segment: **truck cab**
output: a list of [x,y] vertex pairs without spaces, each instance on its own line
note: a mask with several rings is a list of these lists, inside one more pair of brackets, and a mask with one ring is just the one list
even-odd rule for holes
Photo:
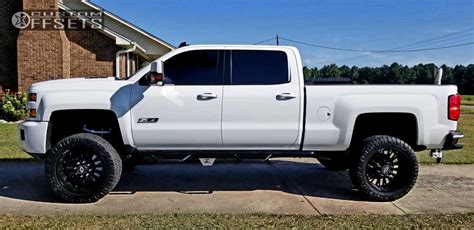
[[131,109],[132,129],[135,146],[140,150],[205,150],[240,149],[295,150],[299,149],[302,136],[303,109],[304,105],[303,86],[300,78],[302,69],[298,52],[290,47],[266,48],[247,50],[234,47],[201,47],[190,47],[178,50],[165,56],[155,63],[162,73],[163,79],[157,84],[148,84],[147,78],[149,73],[156,70],[140,71],[134,78],[142,78],[131,87],[132,103]]

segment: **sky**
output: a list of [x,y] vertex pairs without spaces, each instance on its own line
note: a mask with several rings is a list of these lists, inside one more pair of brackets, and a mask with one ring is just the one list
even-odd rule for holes
[[[320,0],[91,0],[96,4],[170,43],[177,46],[184,41],[190,44],[252,44],[276,37],[277,34],[284,38],[307,43],[333,47],[368,50],[416,49],[446,46],[474,42],[474,0]],[[298,44],[280,39],[280,45],[296,46],[300,51],[304,65],[311,67],[319,67],[329,64],[365,66],[379,66],[395,62],[410,66],[422,63],[446,64],[452,66],[459,64],[465,65],[474,63],[474,45],[441,50],[406,53],[380,53],[335,51]],[[275,44],[274,40],[263,44]]]

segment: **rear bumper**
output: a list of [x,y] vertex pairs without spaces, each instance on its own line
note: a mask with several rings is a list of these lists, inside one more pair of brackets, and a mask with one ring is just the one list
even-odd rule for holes
[[26,152],[32,154],[45,154],[48,148],[47,144],[48,122],[25,121],[19,124],[18,134],[20,147]]
[[443,148],[443,150],[452,150],[459,149],[463,148],[463,145],[459,144],[458,142],[460,139],[464,137],[464,136],[463,132],[459,131],[452,131],[446,136],[445,141]]

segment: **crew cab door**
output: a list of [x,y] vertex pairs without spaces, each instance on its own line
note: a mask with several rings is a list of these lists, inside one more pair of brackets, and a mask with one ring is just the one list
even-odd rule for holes
[[194,50],[177,54],[163,62],[164,86],[151,85],[144,81],[135,85],[132,94],[132,119],[132,130],[134,142],[139,149],[168,149],[209,148],[222,146],[221,123],[223,92],[223,74],[220,70],[223,63],[219,63],[221,51],[216,50]]
[[290,68],[288,54],[282,51],[250,50],[233,50],[226,53],[226,67],[229,66],[225,79],[223,108],[222,131],[224,146],[242,149],[295,149],[298,145],[298,137],[300,130],[300,119],[301,93],[297,74],[293,79],[290,75]]

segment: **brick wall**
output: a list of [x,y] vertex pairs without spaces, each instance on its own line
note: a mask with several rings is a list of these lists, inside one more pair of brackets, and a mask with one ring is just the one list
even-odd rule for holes
[[69,76],[69,66],[70,62],[68,53],[69,51],[68,42],[64,31],[53,30],[45,31],[39,31],[21,30],[17,41],[18,57],[18,87],[20,91],[26,91],[29,86],[30,85],[35,82],[55,79],[68,78]]
[[[20,91],[25,91],[32,83],[45,80],[65,78],[69,77],[69,45],[64,31],[56,30],[20,30],[17,42],[17,47],[18,87]],[[56,0],[23,0],[23,10],[53,10],[57,9],[57,4]]]
[[91,29],[86,30],[66,30],[66,36],[70,43],[70,51],[71,63],[70,76],[73,77],[96,76],[100,76],[102,77],[115,75],[115,54],[123,48],[116,46],[113,40],[103,34]]
[[[18,59],[16,65],[18,68],[18,89],[25,92],[31,84],[36,82],[41,81],[74,77],[95,76],[103,77],[115,75],[115,58],[116,52],[123,48],[115,45],[115,41],[101,33],[92,29],[84,30],[21,30],[18,36],[16,46]],[[57,4],[56,0],[23,0],[24,10],[53,9],[57,9]],[[125,62],[121,59],[121,73],[124,70]]]
[[22,2],[17,0],[1,0],[0,3],[0,71],[0,89],[11,89],[16,90],[17,86],[17,64],[17,52],[16,41],[18,36],[19,30],[12,26],[11,21],[12,15],[17,12],[21,11],[22,7]]

